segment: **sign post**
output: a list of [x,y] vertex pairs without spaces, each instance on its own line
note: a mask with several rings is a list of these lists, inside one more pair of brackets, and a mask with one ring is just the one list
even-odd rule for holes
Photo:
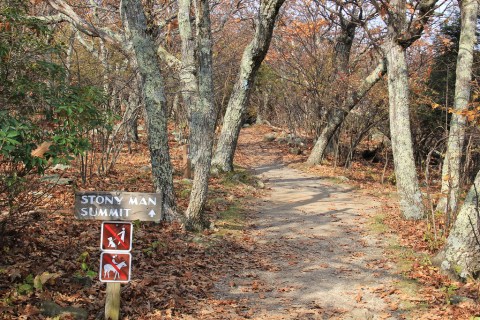
[[107,283],[105,309],[105,320],[118,320],[120,316],[120,296],[121,284],[130,282],[132,258],[131,254],[133,238],[133,226],[131,222],[124,222],[134,220],[159,222],[161,219],[162,195],[153,193],[90,191],[85,192],[75,192],[75,217],[82,220],[109,220],[102,223],[100,247],[101,251],[100,261],[99,280]]
[[120,312],[121,290],[121,283],[126,283],[130,281],[131,269],[131,254],[129,253],[116,254],[111,252],[102,252],[100,260],[100,268],[99,275],[100,281],[107,283],[105,306],[105,320],[118,320]]
[[118,320],[120,316],[120,300],[121,283],[115,282],[108,282],[106,289],[105,312],[105,320]]

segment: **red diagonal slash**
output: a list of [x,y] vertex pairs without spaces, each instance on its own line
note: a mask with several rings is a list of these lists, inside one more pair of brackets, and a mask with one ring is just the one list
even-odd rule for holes
[[110,232],[124,247],[128,249],[125,243],[121,239],[115,232],[108,224],[106,224],[104,225],[107,230],[110,231]]
[[[119,274],[119,279],[126,278],[128,278],[126,274],[119,268],[114,264],[110,256],[108,255],[104,255],[104,260],[114,268]],[[128,264],[126,267],[128,268]],[[104,265],[105,267],[105,264]]]

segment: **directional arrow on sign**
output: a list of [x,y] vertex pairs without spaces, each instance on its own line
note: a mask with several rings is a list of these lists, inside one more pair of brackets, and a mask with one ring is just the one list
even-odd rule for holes
[[153,218],[156,214],[154,210],[151,210],[148,214],[149,216]]

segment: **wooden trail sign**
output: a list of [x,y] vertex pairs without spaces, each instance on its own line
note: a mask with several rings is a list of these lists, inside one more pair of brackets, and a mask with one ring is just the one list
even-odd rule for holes
[[100,281],[107,282],[107,289],[105,305],[105,320],[118,320],[120,315],[120,282],[129,282],[131,273],[131,256],[129,252],[132,248],[133,230],[133,224],[119,221],[131,221],[135,220],[160,222],[162,213],[162,195],[155,193],[124,192],[116,191],[111,192],[101,191],[84,191],[75,193],[75,217],[82,220],[110,220],[102,224],[102,229],[100,249],[103,251],[101,255],[99,275]]
[[134,220],[159,222],[161,220],[162,194],[152,193],[124,192],[116,191],[109,192],[100,191],[83,191],[75,193],[75,217],[82,220],[89,220],[132,221]]

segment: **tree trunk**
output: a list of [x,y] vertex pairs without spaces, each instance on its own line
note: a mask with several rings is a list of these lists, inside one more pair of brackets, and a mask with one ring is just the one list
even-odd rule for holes
[[307,164],[312,165],[320,164],[325,154],[328,144],[349,113],[369,91],[383,76],[386,72],[386,64],[383,58],[375,69],[363,81],[356,91],[348,95],[342,106],[334,110],[333,114],[326,125],[322,130],[307,161]]
[[212,49],[210,17],[208,0],[199,0],[196,5],[197,33],[197,54],[198,76],[198,100],[191,111],[191,145],[195,145],[197,149],[194,177],[190,199],[186,214],[185,227],[190,230],[200,230],[207,226],[202,214],[207,195],[208,189],[208,181],[210,170],[216,115],[213,99],[212,58]]
[[268,50],[273,32],[276,18],[280,8],[285,0],[262,0],[257,20],[255,34],[253,39],[245,49],[241,60],[239,74],[228,103],[227,109],[224,118],[222,129],[220,134],[212,164],[217,170],[226,171],[233,171],[233,159],[237,144],[242,122],[242,117],[247,105],[257,72]]
[[480,182],[480,172],[478,172],[473,185],[470,189],[463,205],[454,223],[446,242],[444,249],[437,255],[436,259],[444,270],[448,271],[460,277],[465,279],[470,276],[471,277],[478,278],[480,274],[480,221],[479,204]]
[[109,78],[110,74],[110,65],[108,59],[108,51],[105,45],[105,41],[102,39],[100,39],[100,52],[99,56],[101,64],[103,68],[103,90],[104,94],[107,99],[108,97],[107,106],[111,106],[112,104],[112,99],[114,99],[114,96],[110,94],[111,90],[111,82]]
[[166,101],[164,91],[164,85],[154,46],[154,42],[146,32],[147,23],[143,8],[139,0],[122,0],[122,17],[125,25],[125,29],[130,36],[142,81],[142,91],[144,98],[146,113],[146,121],[148,129],[148,141],[150,152],[152,167],[152,173],[156,192],[163,194],[163,202],[162,207],[164,220],[171,220],[177,217],[173,187],[172,168],[169,155],[168,138],[166,115]]
[[258,109],[257,111],[256,124],[262,124],[264,120],[267,120],[267,116],[266,113],[268,109],[270,95],[270,91],[267,87],[263,93],[263,101],[259,101]]
[[[335,64],[337,71],[337,76],[345,76],[349,74],[349,63],[351,51],[356,29],[358,22],[346,20],[343,14],[343,9],[339,6],[338,16],[339,16],[341,31],[339,35],[335,44]],[[356,16],[356,12],[351,14]]]
[[421,219],[424,215],[424,208],[422,200],[422,195],[419,187],[413,153],[413,146],[411,132],[409,109],[409,92],[408,75],[405,48],[397,42],[397,38],[406,26],[405,12],[406,4],[405,0],[395,0],[390,3],[392,10],[388,25],[387,39],[383,48],[388,64],[388,76],[389,110],[391,138],[397,189],[400,197],[400,208],[405,218],[410,219]]
[[463,0],[461,3],[462,14],[461,23],[461,31],[459,43],[459,50],[457,59],[454,108],[450,124],[450,129],[447,149],[442,170],[442,186],[441,191],[444,196],[440,200],[437,206],[437,210],[449,213],[454,213],[457,209],[458,201],[458,197],[460,190],[460,172],[465,133],[466,118],[461,112],[467,110],[470,97],[473,56],[473,52],[476,41],[476,34],[475,36],[478,8],[478,2],[475,0]]
[[[181,41],[181,54],[182,52],[181,68],[179,74],[181,85],[181,89],[182,97],[187,109],[187,118],[190,124],[190,129],[191,131],[193,125],[191,115],[194,108],[197,103],[198,97],[198,89],[195,60],[195,39],[192,32],[191,17],[191,0],[179,0],[178,5],[178,14],[179,30]],[[195,164],[198,152],[197,151],[198,146],[191,142],[188,156],[192,163]],[[192,134],[190,130],[190,137]]]
[[[348,69],[350,55],[357,24],[346,20],[343,16],[341,7],[338,13],[340,24],[340,33],[336,40],[335,49],[335,60],[334,64],[336,68],[335,76],[337,80],[341,78],[345,77],[349,74]],[[307,160],[307,164],[313,165],[318,164],[322,161],[326,149],[331,139],[348,114],[347,110],[343,109],[341,105],[336,105],[331,112],[331,114],[325,126],[322,130],[308,159]],[[345,97],[337,97],[337,101],[341,101]]]
[[[364,79],[355,92],[348,90],[345,96],[338,97],[336,101],[343,101],[333,109],[325,127],[322,130],[306,163],[310,165],[320,164],[326,152],[327,146],[350,112],[368,92],[382,77],[386,71],[385,64],[382,58],[379,64],[372,73]],[[340,79],[349,75],[349,60],[356,29],[358,22],[345,19],[340,7],[338,14],[340,22],[341,32],[336,40],[335,51],[336,78]],[[361,21],[361,11],[358,18]]]
[[66,81],[67,85],[71,85],[72,75],[72,60],[74,52],[74,44],[77,31],[74,29],[69,39],[69,44],[66,53],[65,70],[66,68]]
[[335,134],[337,130],[341,125],[348,114],[348,112],[340,109],[332,110],[332,115],[329,119],[325,126],[322,130],[306,162],[309,165],[313,165],[320,164],[326,152],[327,147],[332,138]]
[[142,101],[140,93],[141,88],[140,88],[139,84],[141,81],[139,76],[135,72],[135,76],[132,80],[132,84],[130,88],[130,92],[127,101],[126,109],[123,117],[125,122],[125,130],[127,137],[127,142],[129,146],[129,150],[131,150],[131,144],[138,142],[139,138],[138,133],[138,120],[140,112],[139,111]]

